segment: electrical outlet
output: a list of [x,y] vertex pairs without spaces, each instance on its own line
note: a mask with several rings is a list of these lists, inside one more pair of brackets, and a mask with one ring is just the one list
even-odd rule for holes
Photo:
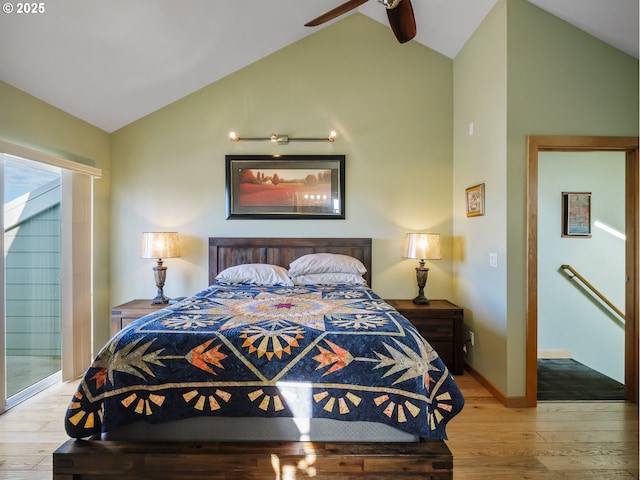
[[470,345],[473,346],[475,345],[475,336],[474,332],[470,331],[469,333],[470,339]]

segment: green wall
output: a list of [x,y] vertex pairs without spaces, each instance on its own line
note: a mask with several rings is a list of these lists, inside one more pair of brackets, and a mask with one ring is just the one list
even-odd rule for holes
[[[112,299],[113,303],[155,295],[152,271],[153,261],[139,258],[140,232],[157,229],[177,230],[183,237],[183,257],[166,260],[168,271],[165,293],[170,296],[187,295],[207,286],[207,236],[360,236],[373,238],[373,288],[387,298],[408,298],[416,295],[415,261],[402,259],[402,243],[406,232],[424,230],[443,234],[443,260],[432,262],[426,294],[433,298],[450,298],[452,293],[451,264],[452,100],[452,60],[416,43],[398,44],[388,28],[360,14],[346,18],[132,124],[113,133],[112,250]],[[225,220],[225,154],[273,154],[346,154],[346,220]],[[333,128],[339,135],[334,143],[293,143],[281,147],[267,142],[229,142],[228,133],[233,130],[242,136],[268,137],[273,131],[293,137],[326,136]]]
[[[507,154],[506,143],[507,121],[507,11],[506,4],[499,2],[454,60],[454,153],[453,206],[455,249],[454,265],[455,301],[465,308],[465,326],[475,334],[475,347],[469,347],[466,361],[486,376],[502,391],[506,391],[506,333],[507,327],[506,304],[506,253],[507,249],[506,198],[506,174]],[[465,189],[480,183],[485,183],[485,216],[466,217]],[[498,259],[497,268],[489,267],[489,253],[495,253]]]
[[[455,105],[464,96],[488,97],[496,101],[499,111],[506,107],[506,130],[502,132],[475,130],[485,137],[477,151],[481,162],[499,162],[502,151],[506,148],[505,169],[487,185],[487,200],[499,203],[495,210],[487,208],[487,225],[502,222],[505,228],[489,235],[470,236],[472,220],[456,216],[454,230],[466,243],[472,238],[476,255],[461,257],[454,270],[464,272],[467,288],[456,288],[456,300],[468,309],[469,327],[476,332],[476,345],[467,357],[468,362],[508,397],[525,396],[526,299],[526,152],[527,135],[638,135],[638,61],[523,0],[501,0],[454,61]],[[457,109],[454,120],[454,196],[467,182],[467,172],[461,171],[471,150],[466,146],[465,129],[468,118],[458,116]],[[487,75],[486,68],[506,69],[506,90],[501,95],[493,87],[480,84],[475,79]],[[498,251],[498,272],[487,273],[488,260],[484,253]],[[506,49],[504,64],[494,67],[497,51]],[[496,40],[496,31],[507,33]],[[458,72],[465,72],[465,78],[458,77]],[[471,282],[473,277],[484,282]],[[506,307],[506,317],[500,317]]]

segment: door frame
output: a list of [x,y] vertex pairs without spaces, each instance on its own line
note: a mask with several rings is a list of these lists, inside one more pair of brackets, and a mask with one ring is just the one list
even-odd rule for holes
[[526,405],[534,408],[537,404],[538,307],[538,161],[538,154],[545,151],[566,152],[595,151],[618,151],[625,152],[625,231],[626,237],[625,260],[627,280],[625,286],[625,394],[628,401],[638,403],[639,321],[639,256],[640,170],[638,148],[638,137],[574,136],[528,136],[527,221],[527,308],[526,331]]

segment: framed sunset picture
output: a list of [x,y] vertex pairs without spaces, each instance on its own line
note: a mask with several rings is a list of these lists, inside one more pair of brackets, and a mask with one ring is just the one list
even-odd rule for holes
[[226,155],[226,185],[227,219],[241,218],[256,219],[278,218],[283,219],[344,219],[345,180],[344,182],[345,155]]

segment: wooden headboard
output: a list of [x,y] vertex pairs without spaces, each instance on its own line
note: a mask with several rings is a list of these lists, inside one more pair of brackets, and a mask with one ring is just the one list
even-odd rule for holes
[[313,253],[332,253],[349,255],[360,260],[366,266],[367,272],[363,277],[371,287],[371,252],[372,242],[371,238],[280,238],[274,237],[260,238],[209,237],[209,284],[213,284],[218,273],[228,267],[248,263],[262,263],[273,264],[288,268],[290,263],[303,255]]

